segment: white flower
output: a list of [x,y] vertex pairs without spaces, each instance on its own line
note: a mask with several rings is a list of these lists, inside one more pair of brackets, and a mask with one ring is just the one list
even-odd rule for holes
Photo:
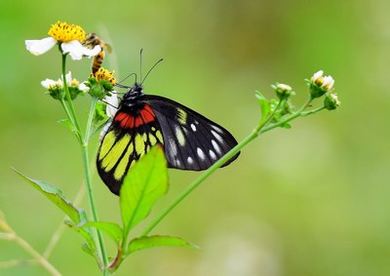
[[31,53],[35,55],[41,55],[47,52],[52,48],[58,43],[59,44],[63,54],[69,54],[73,60],[79,60],[83,57],[87,57],[89,58],[97,55],[101,51],[101,47],[97,45],[92,49],[89,48],[82,45],[86,37],[86,33],[80,26],[63,22],[57,22],[51,26],[48,32],[49,36],[45,38],[37,40],[26,40],[25,43],[26,49]]
[[46,38],[39,40],[26,40],[25,43],[26,49],[31,53],[37,56],[45,53],[55,46],[57,42],[54,38],[50,37],[46,37]]
[[294,92],[292,91],[292,87],[286,84],[281,83],[277,83],[271,86],[275,91],[277,95],[280,99],[290,97],[288,96],[294,95]]
[[85,82],[81,83],[78,87],[79,90],[85,93],[86,93],[88,92],[90,88],[85,84]]
[[69,54],[73,60],[78,60],[82,59],[83,56],[86,57],[90,58],[96,56],[101,50],[101,46],[97,45],[92,49],[90,49],[82,45],[79,41],[75,40],[74,40],[67,43],[63,43],[62,42],[61,47],[64,54],[70,53]]
[[288,91],[292,90],[291,86],[290,86],[286,84],[279,83],[276,85],[276,89],[277,88],[284,91]]
[[332,76],[329,75],[324,77],[322,87],[328,91],[330,91],[334,86],[334,82],[335,82]]
[[41,80],[41,84],[45,89],[49,90],[57,87],[60,88],[62,88],[62,81],[60,86],[58,82],[59,81],[55,81],[51,79],[46,79],[42,81]]
[[[63,89],[64,84],[62,76],[57,80],[47,79],[41,81],[41,85],[46,89],[48,90],[55,89]],[[69,71],[66,75],[65,77],[67,86],[70,87],[75,87],[79,90],[83,92],[88,92],[89,88],[83,83],[80,84],[77,79],[73,79],[72,77],[72,73]]]
[[119,104],[119,100],[116,91],[112,91],[111,94],[112,95],[107,95],[103,100],[104,103],[106,103],[106,114],[109,118],[107,122],[104,126],[99,136],[99,139],[101,142],[104,136],[107,132],[117,111],[118,111]]
[[314,82],[323,76],[323,70],[320,70],[316,72],[316,74],[315,72],[311,78],[311,81]]
[[103,101],[107,103],[106,108],[106,113],[108,117],[113,118],[115,115],[118,109],[119,104],[119,100],[116,91],[113,91],[109,94],[112,94],[106,96]]
[[325,91],[329,91],[333,89],[335,81],[334,80],[332,76],[328,75],[326,76],[322,70],[317,71],[319,72],[314,73],[312,77],[311,78],[311,82],[313,83],[324,90]]

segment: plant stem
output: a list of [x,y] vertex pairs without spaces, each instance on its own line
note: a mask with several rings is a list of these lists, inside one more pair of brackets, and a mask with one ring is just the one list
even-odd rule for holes
[[[86,186],[86,190],[88,195],[88,199],[92,215],[94,221],[98,221],[98,215],[95,203],[92,186],[91,175],[89,164],[89,157],[88,148],[89,140],[92,128],[92,124],[96,105],[98,98],[93,98],[91,102],[85,135],[83,137],[77,118],[66,80],[66,54],[62,54],[62,73],[65,95],[65,100],[62,100],[61,102],[69,119],[72,123],[78,135],[82,153],[82,157],[84,173],[84,181]],[[103,238],[100,230],[96,229],[96,238],[95,242],[97,246],[99,256],[103,265],[102,269],[103,275],[110,275],[107,267],[108,261]]]
[[283,105],[284,100],[280,100],[278,104],[268,118],[261,123],[246,137],[238,144],[205,171],[196,179],[166,208],[159,214],[157,216],[151,223],[147,226],[142,234],[144,236],[148,235],[166,216],[194,190],[206,179],[210,176],[219,168],[239,152],[243,148],[257,137],[258,135],[280,126],[302,115],[304,111],[311,103],[312,99],[309,99],[298,111],[276,123],[270,123],[275,114],[279,107]]
[[[94,114],[97,101],[97,98],[92,98],[87,124],[86,131],[85,130],[84,140],[81,146],[83,161],[84,173],[84,177],[86,185],[88,198],[90,207],[92,213],[93,221],[97,222],[99,220],[92,187],[91,174],[89,164],[89,158],[88,149],[89,139],[91,131]],[[104,275],[108,275],[105,273],[109,273],[107,269],[108,260],[105,248],[103,239],[100,230],[96,229],[97,239],[99,254],[101,256],[103,265],[104,265],[103,270]]]
[[72,123],[73,123],[75,127],[78,131],[81,137],[81,129],[76,118],[77,118],[73,104],[68,87],[66,79],[66,54],[62,54],[62,75],[66,101],[64,101],[65,105],[65,106],[69,108],[69,109],[65,111],[71,115],[71,117],[69,118],[73,119]]
[[38,252],[25,240],[19,236],[17,234],[6,222],[7,221],[0,219],[0,229],[6,232],[4,236],[7,240],[12,241],[19,245],[22,249],[33,257],[35,261],[39,264],[51,274],[49,275],[57,276],[61,276],[61,273],[45,258]]
[[173,202],[173,203],[166,208],[147,226],[142,235],[145,236],[149,234],[161,221],[166,216],[195,189],[206,179],[211,175],[219,168],[238,153],[244,147],[256,138],[263,127],[270,123],[276,112],[279,108],[286,101],[283,99],[278,102],[278,103],[272,113],[262,122],[246,137],[238,144],[216,162],[204,172],[188,186],[186,190],[181,193]]
[[141,236],[145,236],[149,234],[161,221],[164,218],[181,202],[195,189],[206,179],[211,175],[219,168],[235,155],[244,147],[254,139],[258,136],[258,132],[254,130],[254,131],[227,153],[216,162],[204,172],[187,187],[185,191],[184,191],[166,208],[149,224],[143,232]]

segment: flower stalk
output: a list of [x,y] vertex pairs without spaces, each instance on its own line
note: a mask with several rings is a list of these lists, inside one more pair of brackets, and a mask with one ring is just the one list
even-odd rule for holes
[[[88,197],[89,205],[91,210],[93,221],[99,221],[98,214],[93,193],[90,168],[89,163],[89,158],[88,147],[90,138],[92,131],[92,124],[95,110],[98,99],[96,97],[92,97],[87,123],[84,136],[82,134],[81,129],[79,125],[75,110],[70,95],[68,85],[65,80],[64,82],[65,99],[61,99],[61,103],[66,113],[69,120],[72,124],[76,131],[82,154],[83,167],[84,175],[84,180]],[[95,243],[98,250],[98,255],[102,264],[102,270],[104,275],[108,275],[109,271],[107,269],[108,260],[105,247],[103,238],[100,230],[96,229]],[[64,80],[66,76],[66,54],[62,54],[62,76]]]
[[142,233],[142,236],[146,236],[178,205],[204,181],[214,173],[219,168],[260,135],[272,129],[282,126],[296,118],[313,114],[323,109],[323,107],[311,111],[311,113],[305,113],[305,111],[310,105],[312,101],[311,97],[297,112],[296,112],[274,123],[272,121],[277,113],[284,106],[290,95],[286,95],[280,98],[274,110],[270,113],[266,119],[260,121],[259,125],[246,137],[232,149],[211,166],[210,168],[205,171],[186,188],[169,206],[161,211],[147,226]]
[[0,239],[8,240],[14,242],[32,257],[34,261],[44,268],[50,275],[55,276],[61,276],[61,273],[43,256],[37,251],[24,239],[19,236],[4,219],[0,215]]

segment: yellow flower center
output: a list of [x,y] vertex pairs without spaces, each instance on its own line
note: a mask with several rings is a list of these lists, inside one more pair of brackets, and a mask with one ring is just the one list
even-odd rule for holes
[[322,86],[324,82],[324,78],[322,77],[320,77],[316,79],[315,78],[314,82],[317,86],[321,87]]
[[105,80],[109,82],[113,85],[117,84],[116,83],[116,80],[114,76],[114,72],[112,72],[102,67],[94,74],[94,75],[97,80]]
[[79,82],[77,79],[72,79],[70,83],[70,86],[73,87],[78,87],[80,83]]
[[59,42],[68,42],[73,40],[77,40],[81,42],[85,40],[86,36],[86,32],[78,25],[73,24],[69,24],[65,22],[57,21],[56,23],[51,26],[48,32],[48,34]]

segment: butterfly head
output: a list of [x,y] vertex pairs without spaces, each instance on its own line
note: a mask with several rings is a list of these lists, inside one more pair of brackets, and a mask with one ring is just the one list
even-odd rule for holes
[[143,92],[143,86],[137,82],[124,94],[122,103],[129,106],[132,106],[137,99],[141,96],[144,95]]

